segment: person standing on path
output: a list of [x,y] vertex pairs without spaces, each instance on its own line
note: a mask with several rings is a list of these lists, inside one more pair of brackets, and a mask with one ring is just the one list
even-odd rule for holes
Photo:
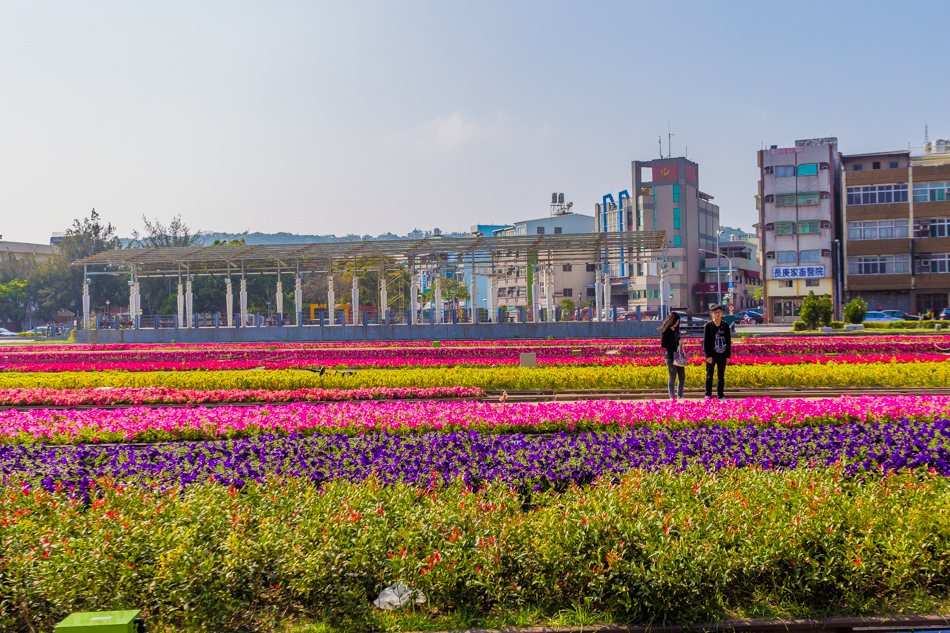
[[721,305],[717,304],[711,307],[710,311],[711,321],[706,323],[704,330],[703,351],[706,361],[706,371],[705,394],[707,399],[712,398],[712,383],[714,370],[717,374],[717,398],[721,400],[724,398],[724,374],[727,361],[731,355],[731,335],[729,325],[722,320],[723,312]]
[[668,392],[671,400],[684,397],[685,367],[674,365],[674,354],[679,349],[681,336],[679,327],[680,317],[677,312],[671,312],[659,327],[661,334],[661,346],[665,351],[665,359],[669,374],[668,381]]

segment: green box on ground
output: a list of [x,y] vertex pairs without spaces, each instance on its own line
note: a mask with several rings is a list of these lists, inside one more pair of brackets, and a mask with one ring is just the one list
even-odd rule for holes
[[136,633],[135,619],[139,616],[141,610],[125,610],[125,611],[73,613],[54,627],[55,633]]

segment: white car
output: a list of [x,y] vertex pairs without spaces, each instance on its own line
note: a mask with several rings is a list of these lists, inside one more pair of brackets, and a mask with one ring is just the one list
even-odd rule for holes
[[869,322],[873,323],[878,322],[889,322],[900,321],[901,319],[889,316],[883,312],[875,311],[868,311],[863,320],[865,322]]
[[4,328],[0,328],[0,337],[16,337],[19,335]]

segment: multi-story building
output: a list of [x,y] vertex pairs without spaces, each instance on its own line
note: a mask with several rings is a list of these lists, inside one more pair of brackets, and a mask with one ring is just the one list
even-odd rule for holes
[[[728,241],[720,241],[719,246],[720,257],[707,252],[703,270],[704,280],[697,285],[696,294],[700,295],[704,306],[717,303],[720,297],[737,311],[758,305],[754,297],[755,289],[762,285],[758,255],[758,239],[749,235],[732,235]],[[731,281],[732,288],[728,287]]]
[[868,303],[870,309],[895,309],[910,313],[938,312],[947,307],[950,296],[950,150],[946,140],[925,144],[922,155],[912,156],[909,150],[843,156],[841,205],[845,227],[843,255],[848,263],[843,269],[844,299],[849,300],[859,296]]
[[38,244],[8,241],[4,241],[0,238],[0,254],[4,254],[19,259],[26,257],[32,257],[38,262],[42,262],[51,257],[56,253],[57,247],[53,245]]
[[794,147],[782,148],[775,146],[758,152],[758,165],[760,169],[759,194],[759,222],[763,260],[764,301],[766,318],[775,323],[789,323],[797,320],[802,300],[812,291],[818,296],[829,295],[837,306],[841,295],[835,283],[840,255],[838,194],[841,169],[836,137],[795,141]]
[[[594,265],[589,262],[563,263],[547,266],[526,261],[523,253],[521,258],[515,256],[503,258],[496,262],[494,281],[496,305],[513,313],[522,306],[528,308],[528,314],[533,314],[532,306],[537,306],[539,310],[547,304],[548,292],[552,295],[551,304],[559,308],[561,300],[570,299],[579,305],[589,300],[593,303],[593,292],[588,300],[587,286],[592,284],[594,277]],[[595,231],[594,217],[562,210],[552,216],[537,219],[520,221],[493,231],[493,235],[530,235],[591,233]]]
[[614,225],[619,230],[646,231],[665,231],[668,242],[667,267],[659,263],[636,263],[625,268],[626,277],[621,284],[613,284],[615,271],[611,271],[612,302],[624,301],[629,310],[639,308],[647,315],[658,315],[662,306],[695,313],[705,310],[704,294],[705,290],[702,269],[705,265],[707,253],[716,253],[719,229],[719,210],[712,197],[699,189],[699,165],[683,157],[632,162],[633,201],[629,199],[617,210],[607,210],[602,221],[598,223],[598,230],[609,230]]

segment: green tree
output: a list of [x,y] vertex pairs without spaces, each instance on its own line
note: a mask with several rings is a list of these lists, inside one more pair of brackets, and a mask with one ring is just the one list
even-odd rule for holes
[[757,302],[761,302],[764,297],[764,290],[762,286],[758,286],[753,289],[753,300]]
[[814,329],[819,321],[819,302],[813,291],[810,291],[801,304],[799,316],[801,321],[805,323],[809,329]]
[[[439,278],[438,282],[441,288],[441,296],[443,301],[451,302],[456,310],[461,300],[470,300],[470,292],[467,286],[456,279],[443,277]],[[435,297],[435,289],[431,288],[423,294],[422,301],[434,301]]]
[[[180,215],[172,218],[167,226],[157,219],[151,221],[143,215],[144,233],[132,232],[131,248],[161,248],[198,246],[202,244],[201,232],[194,232],[182,220]],[[139,282],[143,313],[173,314],[177,313],[177,280],[144,278]],[[193,283],[194,307],[196,312],[210,312],[223,310],[224,283],[217,283],[214,278],[196,277]]]
[[819,300],[817,308],[818,318],[819,322],[826,327],[830,326],[834,315],[834,307],[830,296],[826,294],[822,296]]
[[16,331],[20,331],[22,327],[22,322],[27,312],[29,301],[26,281],[21,279],[14,279],[0,285],[0,322],[4,322],[8,321],[12,323]]
[[[76,219],[59,244],[55,255],[38,266],[28,280],[28,293],[35,298],[37,314],[49,320],[60,311],[70,311],[78,315],[82,308],[83,270],[82,266],[69,266],[73,262],[108,250],[121,248],[121,243],[111,223],[104,223],[94,208],[88,218]],[[128,290],[127,279],[120,275],[90,275],[90,293],[93,309],[102,308],[108,298],[116,306],[128,301]],[[112,272],[107,266],[103,272]]]
[[846,304],[844,311],[845,320],[853,324],[862,323],[867,313],[867,305],[865,301],[859,297]]

